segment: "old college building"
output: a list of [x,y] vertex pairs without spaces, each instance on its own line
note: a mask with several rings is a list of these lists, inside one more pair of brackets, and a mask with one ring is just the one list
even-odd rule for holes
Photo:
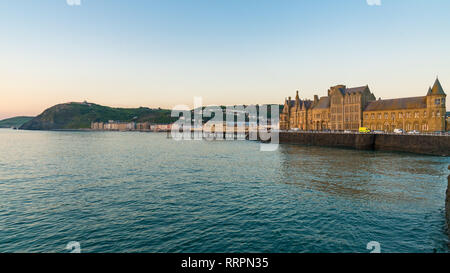
[[301,130],[350,130],[357,131],[361,126],[376,130],[391,132],[395,129],[402,129],[406,131],[415,130],[425,132],[446,131],[446,94],[437,78],[434,85],[430,87],[425,96],[383,100],[377,100],[375,96],[370,90],[368,86],[349,88],[343,85],[331,87],[328,91],[328,95],[323,97],[314,96],[314,100],[303,100],[299,98],[298,90],[294,101],[290,97],[285,100],[284,108],[280,116],[280,129],[285,130],[297,128]]

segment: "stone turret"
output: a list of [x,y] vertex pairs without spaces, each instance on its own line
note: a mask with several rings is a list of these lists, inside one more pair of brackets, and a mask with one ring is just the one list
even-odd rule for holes
[[301,105],[300,99],[299,96],[299,92],[297,89],[296,94],[295,101],[295,105],[296,109],[299,109]]
[[444,131],[446,126],[445,122],[446,108],[446,95],[440,83],[438,77],[436,80],[432,88],[428,90],[426,98],[427,104],[427,111],[431,119],[429,123],[429,131]]

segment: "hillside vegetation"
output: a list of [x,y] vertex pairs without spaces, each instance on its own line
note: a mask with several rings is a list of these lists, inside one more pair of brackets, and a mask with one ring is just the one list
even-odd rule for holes
[[114,108],[91,103],[80,103],[72,102],[63,104],[56,105],[47,109],[41,114],[21,126],[20,129],[31,130],[46,130],[69,129],[83,129],[90,128],[92,122],[108,122],[109,120],[122,121],[148,122],[160,124],[166,124],[174,122],[177,118],[170,118],[171,110],[161,109],[152,109],[144,107],[136,108]]
[[2,120],[0,120],[0,128],[9,128],[13,127],[17,128],[21,126],[25,123],[33,119],[33,117],[18,116],[20,117],[15,117]]

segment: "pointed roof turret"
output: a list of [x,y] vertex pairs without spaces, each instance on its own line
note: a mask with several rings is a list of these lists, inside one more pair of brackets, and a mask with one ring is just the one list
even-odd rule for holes
[[427,93],[427,96],[432,95],[432,91],[431,86],[430,86]]
[[440,83],[438,78],[436,78],[436,80],[431,90],[431,95],[445,95],[445,93]]
[[300,108],[300,103],[299,92],[298,90],[296,91],[295,104],[296,108]]

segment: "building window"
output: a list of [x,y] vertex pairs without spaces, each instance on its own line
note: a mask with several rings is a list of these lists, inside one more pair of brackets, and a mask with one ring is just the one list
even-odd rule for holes
[[426,119],[427,115],[427,111],[424,111],[424,116]]
[[399,114],[399,119],[402,119],[403,117],[403,113],[401,111]]
[[381,119],[382,117],[381,113],[378,114],[378,119]]
[[436,117],[440,117],[440,112],[438,112],[440,111],[436,112]]
[[440,99],[435,99],[435,104],[437,105],[441,104]]
[[395,120],[395,113],[391,113],[391,119],[394,120]]
[[388,119],[388,113],[385,113],[384,116],[385,119]]
[[369,118],[368,115],[369,114],[365,114],[364,118],[367,120]]
[[416,119],[419,118],[419,112],[416,112],[415,111],[414,116]]
[[371,119],[374,120],[375,118],[375,114],[371,114]]

